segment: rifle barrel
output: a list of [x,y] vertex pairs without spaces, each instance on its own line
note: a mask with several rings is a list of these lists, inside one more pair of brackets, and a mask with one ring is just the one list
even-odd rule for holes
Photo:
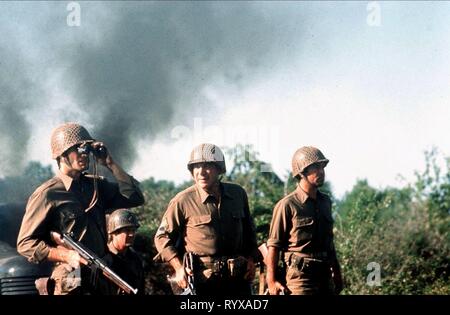
[[111,269],[110,269],[102,259],[98,257],[88,249],[81,244],[72,239],[70,235],[66,233],[62,234],[62,239],[70,248],[70,249],[74,250],[83,258],[87,261],[89,266],[94,265],[101,270],[104,275],[116,285],[127,293],[130,294],[130,293],[137,294],[138,289],[134,288],[124,280]]

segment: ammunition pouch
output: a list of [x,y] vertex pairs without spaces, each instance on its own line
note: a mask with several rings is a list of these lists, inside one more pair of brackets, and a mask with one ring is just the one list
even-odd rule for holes
[[224,278],[226,277],[231,278],[244,278],[247,271],[247,259],[241,256],[233,257],[224,256],[222,257],[198,257],[198,261],[200,266],[203,270],[210,270],[211,274],[217,277]]

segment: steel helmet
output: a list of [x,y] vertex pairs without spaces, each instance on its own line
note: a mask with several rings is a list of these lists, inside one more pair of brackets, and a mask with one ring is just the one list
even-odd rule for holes
[[306,146],[298,149],[294,154],[292,160],[292,176],[295,177],[303,173],[306,168],[312,164],[324,162],[326,166],[329,161],[323,154],[320,150],[314,147],[310,146]]
[[93,142],[94,140],[85,128],[77,123],[70,122],[62,125],[54,129],[51,136],[51,144],[52,158],[55,159],[63,154],[66,150],[75,145],[86,142]]
[[192,172],[193,164],[200,163],[210,162],[214,163],[219,168],[220,174],[226,173],[226,168],[224,155],[220,148],[213,144],[204,143],[195,147],[192,151],[190,155],[190,159],[187,165],[190,172]]
[[131,227],[136,229],[140,227],[137,217],[134,213],[127,209],[119,209],[117,210],[116,210],[109,216],[107,230],[108,228],[108,234],[110,234],[122,228],[127,227]]

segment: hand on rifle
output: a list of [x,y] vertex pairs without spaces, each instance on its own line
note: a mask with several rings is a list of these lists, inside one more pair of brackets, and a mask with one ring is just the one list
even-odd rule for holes
[[56,232],[51,232],[51,237],[57,246],[56,248],[51,248],[52,254],[50,255],[58,260],[56,261],[64,262],[68,264],[75,269],[79,268],[80,263],[86,265],[89,263],[83,258],[75,251],[66,248],[63,240],[62,239],[60,234]]
[[188,284],[187,275],[192,276],[193,274],[192,270],[190,268],[181,266],[181,267],[176,269],[176,271],[175,278],[174,276],[171,280],[177,283],[180,288],[187,288]]
[[286,288],[279,282],[275,280],[273,281],[271,281],[267,280],[268,290],[269,294],[272,295],[278,295],[283,294],[286,292]]

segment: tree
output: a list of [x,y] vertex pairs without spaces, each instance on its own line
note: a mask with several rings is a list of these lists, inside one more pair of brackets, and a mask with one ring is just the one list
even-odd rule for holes
[[50,165],[44,166],[39,162],[31,161],[28,164],[22,174],[18,176],[10,176],[0,179],[0,200],[3,202],[22,202],[26,201],[33,191],[41,184],[54,176],[53,172]]
[[[392,188],[378,189],[369,186],[366,180],[359,180],[351,191],[337,202],[336,229],[335,233],[337,249],[347,283],[345,294],[371,294],[375,293],[388,294],[450,294],[448,279],[450,261],[449,216],[446,202],[450,196],[447,188],[450,183],[448,166],[444,176],[439,176],[442,170],[436,166],[435,153],[426,152],[426,171],[417,174],[417,181],[401,189]],[[381,268],[381,286],[371,286],[367,281],[369,263],[377,263]]]
[[[424,171],[416,173],[416,181],[401,188],[390,188],[378,189],[370,186],[367,180],[358,180],[352,189],[340,199],[333,198],[331,185],[327,182],[320,190],[329,194],[334,203],[335,226],[334,231],[336,248],[346,282],[345,294],[450,294],[449,276],[450,270],[450,160],[444,170],[438,167],[436,161],[437,151],[432,151],[425,154],[426,166]],[[258,242],[261,243],[267,240],[273,209],[277,201],[296,188],[296,182],[289,173],[285,182],[274,172],[264,172],[269,165],[259,159],[257,154],[251,146],[239,145],[227,151],[232,158],[227,162],[228,172],[222,180],[237,183],[244,187],[248,194],[250,209],[256,225]],[[153,237],[169,201],[181,190],[193,183],[187,182],[177,186],[167,181],[156,181],[151,178],[140,183],[147,202],[137,209],[143,224],[139,234],[145,236],[139,243],[146,256],[148,264],[147,274],[151,288],[148,292],[153,294],[170,293],[166,278],[168,270],[163,266],[155,265],[151,259],[156,253],[153,244]],[[378,264],[381,269],[381,281],[380,286],[367,281],[372,263]]]
[[270,164],[264,162],[258,159],[258,155],[251,146],[237,145],[235,148],[226,150],[232,158],[232,168],[224,178],[224,180],[236,183],[244,187],[247,193],[249,201],[249,206],[256,225],[257,237],[258,243],[263,243],[266,239],[269,232],[270,222],[274,205],[284,194],[285,184],[274,172],[268,172],[264,170],[270,169]]

